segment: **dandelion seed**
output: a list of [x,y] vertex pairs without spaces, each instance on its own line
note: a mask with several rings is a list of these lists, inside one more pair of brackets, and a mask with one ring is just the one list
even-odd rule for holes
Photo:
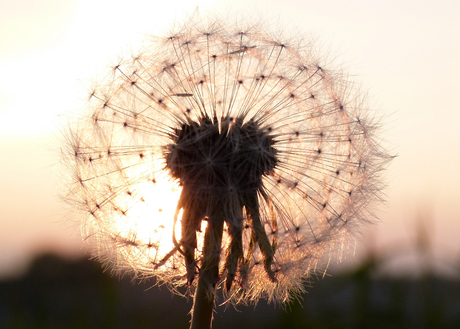
[[320,66],[309,50],[276,41],[255,27],[241,31],[217,22],[204,27],[191,23],[170,36],[153,41],[136,56],[119,63],[92,93],[82,119],[70,128],[63,159],[72,172],[67,199],[85,214],[83,232],[85,240],[95,240],[95,255],[116,271],[131,272],[139,278],[154,277],[173,288],[186,284],[211,303],[211,313],[215,288],[223,287],[227,299],[232,302],[257,302],[261,297],[273,302],[286,302],[303,290],[303,281],[318,268],[320,259],[336,249],[343,249],[349,235],[369,217],[369,205],[378,198],[382,188],[380,173],[390,158],[375,140],[375,125],[347,84],[339,75]]

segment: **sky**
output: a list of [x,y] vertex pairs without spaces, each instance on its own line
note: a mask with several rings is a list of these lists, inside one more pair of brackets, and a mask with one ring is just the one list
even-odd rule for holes
[[440,273],[451,274],[458,270],[460,263],[460,244],[457,236],[460,231],[460,128],[460,111],[458,97],[460,90],[460,26],[460,2],[452,0],[429,1],[401,0],[396,1],[340,0],[309,1],[305,0],[146,1],[134,0],[129,2],[88,0],[2,0],[0,7],[0,278],[23,272],[35,254],[46,251],[76,256],[85,251],[79,233],[79,225],[58,198],[60,132],[64,116],[81,108],[89,87],[114,62],[125,52],[137,48],[146,36],[164,33],[172,25],[185,19],[197,9],[201,15],[219,15],[225,19],[228,14],[266,22],[289,36],[312,38],[337,67],[343,67],[367,94],[370,106],[377,116],[382,118],[382,135],[390,152],[398,155],[387,171],[386,203],[378,212],[380,221],[364,228],[353,264],[359,263],[366,251],[375,249],[388,260],[385,270],[394,273],[410,273],[417,258],[408,256],[416,250],[417,232],[427,232],[434,265]]

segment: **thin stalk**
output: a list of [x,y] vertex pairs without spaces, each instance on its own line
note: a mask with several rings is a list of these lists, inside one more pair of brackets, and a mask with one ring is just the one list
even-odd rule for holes
[[200,271],[197,289],[195,295],[190,329],[207,329],[211,328],[212,322],[213,309],[215,294],[215,288],[219,278],[219,265],[224,221],[217,216],[209,218],[205,234],[202,265]]

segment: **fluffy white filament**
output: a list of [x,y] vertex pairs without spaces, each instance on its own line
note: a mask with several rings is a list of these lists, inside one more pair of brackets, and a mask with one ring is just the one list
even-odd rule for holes
[[[232,177],[218,152],[219,145],[196,147],[200,142],[206,140],[207,129],[196,129],[194,143],[180,145],[186,152],[203,152],[200,163],[181,163],[182,168],[192,168],[187,174],[205,177],[216,174],[225,191],[221,206],[225,224],[220,261],[221,283],[229,271],[226,260],[233,237],[228,225],[241,223],[242,231],[243,259],[239,259],[234,282],[226,296],[234,302],[255,302],[262,297],[276,302],[289,300],[291,294],[302,290],[303,281],[315,270],[320,259],[342,248],[355,228],[369,217],[369,205],[378,198],[382,188],[380,173],[389,158],[375,141],[375,126],[359,98],[352,92],[350,84],[337,73],[324,68],[310,48],[299,43],[281,41],[253,26],[241,29],[219,22],[208,24],[188,23],[167,37],[154,39],[134,57],[119,62],[91,93],[88,104],[81,117],[72,122],[66,136],[64,162],[70,170],[67,198],[83,215],[83,237],[95,242],[95,254],[104,263],[119,272],[130,272],[141,278],[154,276],[173,287],[187,284],[187,271],[181,244],[181,220],[184,209],[177,206],[184,183],[172,174],[173,170],[166,160],[175,144],[174,139],[181,127],[209,118],[224,137],[230,134],[232,127],[256,121],[259,133],[271,138],[277,156],[274,168],[263,174],[257,191],[260,219],[273,252],[273,262],[269,265],[276,278],[271,280],[264,265],[264,256],[257,245],[251,246],[251,232],[246,208],[242,207],[238,187],[233,185],[239,177]],[[202,259],[202,246],[207,217],[203,216],[195,250],[196,272],[198,276]],[[201,194],[203,189],[188,188],[187,193],[198,193],[192,197],[205,209],[210,201]],[[268,148],[255,142],[249,146],[264,153]],[[239,137],[232,136],[231,144],[238,148]],[[246,160],[240,153],[238,161],[244,164],[252,154]]]

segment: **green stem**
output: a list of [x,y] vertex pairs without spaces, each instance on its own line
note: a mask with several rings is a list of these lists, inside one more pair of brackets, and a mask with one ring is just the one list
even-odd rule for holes
[[205,234],[202,265],[200,270],[198,284],[194,300],[191,325],[190,329],[207,329],[211,328],[215,292],[215,288],[219,278],[219,265],[224,221],[218,218],[219,216],[214,216],[209,218]]

